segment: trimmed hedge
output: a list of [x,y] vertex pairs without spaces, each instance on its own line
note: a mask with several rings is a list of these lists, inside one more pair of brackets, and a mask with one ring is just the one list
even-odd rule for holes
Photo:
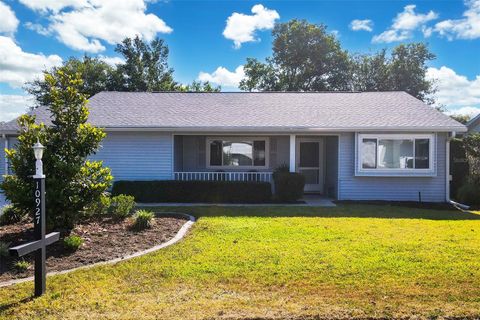
[[226,181],[186,181],[164,180],[158,180],[154,181],[118,181],[113,184],[112,195],[124,194],[133,196],[137,202],[147,203],[162,202],[173,202],[188,203],[192,202],[207,203],[261,203],[270,202],[272,197],[270,184],[266,182],[256,182],[252,181],[248,182]]
[[275,172],[273,176],[275,185],[275,193],[278,199],[279,200],[285,202],[293,202],[298,200],[302,198],[304,193],[305,178],[302,174],[298,173],[293,173],[287,172],[279,171]]

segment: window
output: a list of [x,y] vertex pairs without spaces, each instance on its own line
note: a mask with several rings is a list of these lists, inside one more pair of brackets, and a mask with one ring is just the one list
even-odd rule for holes
[[365,134],[358,135],[359,160],[358,171],[363,173],[374,172],[410,172],[433,171],[433,158],[432,147],[433,135],[401,135],[387,134],[383,135]]
[[266,167],[267,163],[266,154],[267,156],[267,143],[266,139],[258,139],[234,137],[232,138],[215,138],[207,139],[207,153],[209,156],[207,160],[208,167],[233,167],[237,168],[256,167],[261,168]]

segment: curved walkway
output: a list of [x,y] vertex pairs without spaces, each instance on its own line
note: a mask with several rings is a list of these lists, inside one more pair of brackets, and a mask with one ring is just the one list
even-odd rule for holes
[[[182,239],[186,234],[191,227],[195,222],[196,218],[191,215],[180,213],[175,213],[163,212],[159,215],[164,215],[185,217],[189,220],[182,226],[174,237],[168,241],[143,251],[137,252],[133,254],[118,258],[113,259],[108,261],[104,261],[96,263],[60,271],[56,271],[47,273],[47,276],[50,276],[68,273],[78,270],[83,269],[91,268],[97,266],[110,264],[114,264],[150,253],[164,248],[174,244]],[[24,278],[14,279],[0,283],[0,287],[4,287],[19,283],[35,280],[33,276]]]

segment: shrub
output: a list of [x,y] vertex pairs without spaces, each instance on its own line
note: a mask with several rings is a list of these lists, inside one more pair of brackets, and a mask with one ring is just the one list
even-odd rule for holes
[[459,202],[470,205],[480,205],[480,184],[473,181],[468,181],[459,188],[457,194],[457,198]]
[[69,251],[74,251],[78,250],[80,246],[84,243],[84,241],[80,236],[76,235],[72,235],[65,238],[64,237],[63,243],[64,247]]
[[215,203],[263,203],[271,201],[271,186],[268,182],[247,181],[249,182],[226,181],[178,181],[170,180],[162,181],[159,180],[155,181],[119,181],[114,183],[112,194],[128,194],[134,196],[137,201],[146,203],[159,202],[180,202],[187,203],[192,202]]
[[9,248],[10,244],[5,242],[0,241],[0,257],[5,257],[9,256]]
[[142,230],[151,227],[151,223],[154,217],[154,213],[146,210],[137,210],[134,216],[134,222],[133,227],[137,230]]
[[25,272],[29,268],[31,264],[28,262],[24,260],[19,260],[13,264],[13,268],[18,272],[21,273]]
[[24,115],[18,118],[18,141],[14,148],[5,150],[6,157],[10,163],[14,174],[6,175],[0,185],[7,199],[18,208],[26,212],[34,212],[33,196],[34,192],[34,186],[31,176],[35,168],[35,159],[31,146],[39,140],[45,147],[43,158],[44,171],[47,176],[45,201],[48,206],[47,225],[53,228],[72,228],[82,216],[78,214],[88,205],[97,201],[101,195],[110,187],[112,178],[110,169],[103,167],[102,161],[89,161],[88,157],[99,149],[101,142],[106,135],[104,130],[88,123],[89,110],[87,104],[87,96],[82,93],[82,80],[80,74],[73,74],[60,69],[45,73],[45,79],[46,95],[50,96],[49,103],[46,107],[48,111],[52,125],[46,125],[36,120],[35,115],[31,114]]
[[7,225],[16,223],[21,221],[25,218],[27,214],[26,213],[10,204],[9,205],[5,205],[1,210],[0,215],[0,225]]
[[292,202],[302,198],[304,191],[305,181],[305,177],[299,173],[281,172],[275,172],[273,176],[275,185],[275,193],[278,199],[283,202]]
[[111,204],[110,211],[113,216],[120,219],[124,219],[130,215],[132,211],[135,206],[135,197],[134,197],[130,195],[120,194],[111,198]]
[[84,212],[86,216],[98,216],[107,215],[109,212],[111,205],[112,200],[111,199],[110,194],[106,193],[101,195],[101,196],[97,202],[93,203],[85,208]]

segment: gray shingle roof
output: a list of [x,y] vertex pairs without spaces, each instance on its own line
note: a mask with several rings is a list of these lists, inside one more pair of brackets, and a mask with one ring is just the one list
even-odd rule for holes
[[[90,112],[89,122],[97,126],[108,128],[156,128],[168,130],[217,130],[221,131],[246,130],[272,131],[279,130],[300,131],[304,130],[315,131],[341,130],[354,131],[375,130],[466,131],[466,127],[408,94],[404,92],[328,93],[290,93],[276,92],[254,93],[178,93],[170,92],[156,93],[134,92],[102,92],[92,97],[89,102]],[[49,112],[44,108],[39,108],[33,111],[39,121],[49,123]],[[5,132],[17,129],[16,122],[12,121],[3,125],[0,130]]]

